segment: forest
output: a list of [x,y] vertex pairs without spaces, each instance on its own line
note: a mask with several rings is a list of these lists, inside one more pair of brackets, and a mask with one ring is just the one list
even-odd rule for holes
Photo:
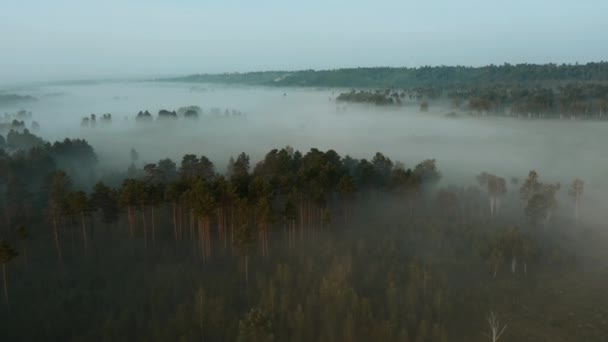
[[541,118],[594,119],[606,119],[608,111],[608,85],[595,83],[581,84],[568,83],[562,86],[554,87],[538,87],[530,88],[523,86],[502,85],[490,86],[452,87],[445,89],[434,87],[419,87],[407,90],[402,89],[364,90],[345,92],[338,95],[335,100],[342,102],[364,103],[383,106],[392,105],[403,105],[413,101],[421,104],[421,111],[428,111],[428,107],[435,105],[447,107],[453,110],[463,110],[477,115],[484,114]]
[[82,138],[48,143],[26,129],[12,130],[0,142],[0,259],[2,263],[3,297],[0,313],[3,340],[10,341],[169,341],[487,341],[560,341],[577,340],[602,341],[608,328],[605,262],[607,235],[581,214],[585,196],[585,182],[574,175],[563,183],[549,182],[533,169],[525,175],[498,175],[480,170],[471,174],[472,185],[442,184],[441,160],[395,161],[379,152],[368,158],[356,158],[330,149],[301,152],[288,146],[268,151],[264,158],[255,162],[246,152],[231,157],[227,166],[219,166],[203,155],[187,154],[177,161],[166,158],[154,163],[142,163],[137,150],[125,147],[132,164],[126,171],[102,172],[96,151]]
[[161,80],[167,81],[257,85],[277,87],[317,87],[337,89],[349,88],[349,91],[342,91],[334,98],[338,102],[360,103],[384,106],[419,106],[422,113],[434,108],[448,109],[474,115],[495,115],[531,118],[586,119],[604,120],[608,109],[608,62],[582,64],[516,64],[491,65],[480,67],[444,66],[409,68],[366,68],[285,72],[276,71],[244,73],[195,75]]
[[0,107],[26,103],[37,101],[35,97],[27,95],[21,95],[9,93],[0,93]]
[[214,74],[199,74],[181,77],[159,79],[166,81],[260,85],[279,86],[327,87],[346,88],[410,88],[431,86],[440,88],[467,85],[483,86],[487,85],[506,84],[551,85],[566,82],[587,82],[602,83],[608,81],[608,62],[593,62],[585,64],[515,64],[491,65],[479,67],[459,66],[427,66],[412,68],[404,67],[396,68],[386,67],[364,68],[347,68],[327,70],[278,71]]

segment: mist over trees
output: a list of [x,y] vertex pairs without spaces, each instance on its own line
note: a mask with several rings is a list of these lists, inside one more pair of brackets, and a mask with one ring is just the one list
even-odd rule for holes
[[[564,336],[602,337],[602,317],[584,317],[598,327],[580,332],[573,318],[556,310],[550,323],[529,314],[553,300],[541,294],[563,282],[582,265],[591,265],[579,247],[589,243],[583,233],[592,234],[578,214],[584,195],[582,179],[570,180],[566,191],[533,170],[516,185],[511,176],[472,172],[470,184],[441,185],[441,160],[430,159],[402,164],[379,152],[367,159],[340,155],[337,151],[312,149],[304,153],[289,147],[268,151],[262,160],[254,160],[245,152],[231,157],[227,166],[216,165],[204,155],[187,154],[177,161],[165,158],[153,163],[143,163],[136,149],[124,148],[132,162],[129,169],[109,177],[100,174],[96,153],[85,140],[67,139],[59,142],[13,148],[0,155],[0,181],[2,217],[0,253],[4,274],[5,304],[0,313],[8,340],[37,340],[52,337],[63,340],[174,340],[201,340],[276,341],[290,340],[485,341],[488,324],[493,338],[503,340],[545,336],[547,331]],[[23,329],[22,321],[50,323],[46,329]],[[574,293],[593,291],[597,283],[592,281],[569,290]],[[586,298],[577,305],[597,304]],[[508,318],[508,328],[504,328],[503,317]]]
[[[603,192],[602,161],[595,156],[602,147],[585,140],[587,131],[597,135],[601,121],[606,93],[605,81],[581,72],[593,65],[577,66],[508,66],[466,69],[458,76],[463,83],[453,83],[454,68],[350,70],[340,82],[364,82],[343,89],[277,88],[307,78],[308,85],[332,83],[315,72],[275,75],[271,87],[191,86],[177,83],[111,84],[58,88],[75,94],[41,101],[26,110],[15,107],[0,120],[0,258],[3,284],[0,311],[4,338],[11,341],[53,340],[366,341],[529,341],[602,340],[606,333],[605,247],[608,237],[602,228]],[[217,81],[261,82],[272,73],[217,76]],[[517,120],[483,117],[496,116],[573,119],[581,122]],[[392,86],[385,82],[398,72],[410,75],[408,86]],[[344,77],[345,70],[327,72],[332,77]],[[519,72],[539,72],[525,80]],[[502,81],[494,82],[490,71],[498,73]]]

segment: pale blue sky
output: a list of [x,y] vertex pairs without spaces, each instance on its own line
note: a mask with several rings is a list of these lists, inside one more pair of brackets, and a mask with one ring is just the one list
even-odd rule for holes
[[581,62],[608,60],[608,1],[594,0],[581,1],[517,0],[502,1],[462,0],[393,1],[319,0],[296,1],[258,0],[243,1],[147,0],[0,0],[0,82],[112,77],[155,76],[192,73],[281,69],[317,69],[365,66],[476,65],[528,62]]

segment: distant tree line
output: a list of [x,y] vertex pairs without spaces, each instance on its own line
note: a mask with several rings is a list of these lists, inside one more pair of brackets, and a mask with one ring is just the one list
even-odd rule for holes
[[27,103],[37,101],[35,97],[28,95],[8,94],[4,94],[0,93],[0,107],[5,106],[10,106],[18,104]]
[[552,84],[568,82],[608,82],[608,61],[583,64],[514,64],[493,65],[478,67],[456,66],[426,66],[415,68],[391,68],[387,67],[365,68],[348,68],[329,70],[274,71],[262,72],[215,74],[202,74],[166,79],[170,81],[216,83],[288,86],[341,87],[350,88],[354,87],[363,88],[412,88],[424,86],[443,87],[464,85],[471,86],[475,85],[482,86],[490,84]]

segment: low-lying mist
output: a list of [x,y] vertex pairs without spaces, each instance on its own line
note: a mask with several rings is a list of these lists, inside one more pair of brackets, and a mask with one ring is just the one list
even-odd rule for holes
[[[429,112],[420,113],[416,102],[393,108],[337,103],[333,100],[341,90],[335,89],[242,87],[158,82],[114,82],[40,86],[22,91],[39,99],[23,106],[41,126],[39,135],[50,142],[68,137],[87,139],[98,154],[102,170],[126,169],[131,162],[129,150],[133,147],[139,154],[138,166],[167,157],[179,161],[184,154],[204,155],[210,158],[221,172],[229,156],[245,151],[251,155],[252,161],[259,161],[268,150],[288,145],[304,152],[313,147],[325,150],[330,149],[359,158],[370,158],[377,150],[409,167],[424,159],[435,158],[442,172],[442,183],[474,184],[474,175],[487,171],[508,178],[517,177],[521,180],[534,168],[545,181],[560,182],[566,187],[576,177],[584,179],[586,187],[585,200],[589,218],[603,207],[602,193],[608,188],[604,173],[608,166],[608,160],[598,157],[603,156],[606,122],[535,120],[498,117],[445,116],[451,108],[431,106]],[[149,110],[155,117],[160,109],[174,110],[191,105],[202,107],[203,113],[198,121],[180,119],[169,123],[137,123],[134,116],[141,110]],[[80,127],[81,118],[93,113],[99,117],[106,113],[112,114],[112,123],[93,127]],[[243,116],[237,118],[211,115],[213,107],[222,114],[225,110],[242,112]],[[10,112],[21,108],[16,106],[1,111]],[[518,186],[511,186],[510,191],[516,191]]]

